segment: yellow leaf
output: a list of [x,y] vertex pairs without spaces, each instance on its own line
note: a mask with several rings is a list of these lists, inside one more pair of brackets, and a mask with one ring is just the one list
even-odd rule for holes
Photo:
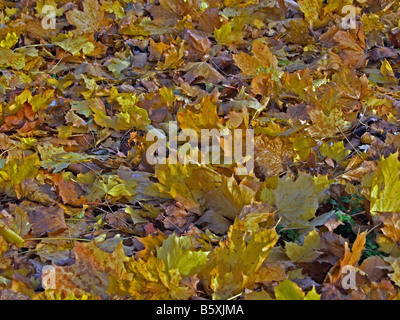
[[380,71],[384,77],[385,76],[388,79],[396,83],[398,82],[398,80],[395,76],[394,72],[390,64],[387,59],[384,59],[382,62],[380,69]]
[[224,24],[218,29],[214,29],[214,36],[218,44],[223,45],[229,45],[234,44],[232,43],[238,44],[243,41],[243,33],[241,29],[237,27],[232,27],[232,22],[229,22]]
[[128,260],[124,252],[121,241],[116,250],[112,253],[107,253],[100,249],[92,242],[87,243],[75,242],[74,249],[75,259],[75,263],[69,266],[54,266],[55,270],[55,288],[47,288],[55,290],[56,294],[61,293],[63,297],[67,296],[72,293],[79,294],[92,294],[101,296],[103,298],[107,298],[107,289],[110,283],[110,278],[119,279],[125,279],[127,276],[124,262]]
[[273,55],[269,48],[267,44],[260,40],[253,41],[252,48],[253,57],[243,52],[232,56],[236,64],[242,71],[246,75],[252,76],[256,76],[260,73],[267,73],[270,68],[278,64],[277,58]]
[[315,217],[315,212],[318,207],[319,203],[323,199],[325,190],[330,184],[327,176],[321,176],[313,177],[310,175],[302,172],[296,180],[294,181],[291,177],[287,176],[279,179],[277,188],[272,191],[273,199],[271,199],[277,208],[277,214],[282,218],[281,223],[283,227],[305,227],[309,225],[309,220]]
[[9,49],[13,47],[18,41],[19,38],[15,32],[11,32],[13,33],[7,33],[6,38],[0,42],[0,47],[4,48],[8,48]]
[[311,27],[318,21],[320,16],[322,12],[321,13],[323,6],[323,0],[299,0],[298,3],[301,11],[304,13],[306,21],[310,24]]
[[82,51],[84,55],[93,54],[95,46],[87,37],[83,36],[75,36],[70,32],[67,34],[61,34],[54,38],[53,41],[54,44],[59,46],[65,50],[65,51],[70,52],[73,56],[78,55]]
[[383,213],[379,215],[379,219],[383,222],[384,227],[381,230],[384,235],[389,238],[395,243],[399,243],[400,241],[400,214],[398,213],[391,212],[387,213]]
[[157,254],[157,258],[163,260],[166,268],[168,270],[178,269],[183,278],[194,275],[203,269],[207,261],[208,252],[191,250],[192,244],[190,238],[187,236],[183,236],[177,237],[174,233],[164,240],[162,245],[156,249]]
[[371,196],[370,210],[372,215],[378,215],[385,212],[391,212],[400,213],[400,203],[398,195],[398,191],[400,188],[400,178],[399,174],[400,170],[400,163],[398,160],[399,153],[397,152],[384,159],[382,158],[378,163],[378,167],[373,178],[370,198]]
[[209,254],[209,260],[207,265],[199,275],[205,286],[206,290],[212,294],[213,299],[226,299],[234,296],[240,293],[254,281],[254,273],[258,270],[269,253],[271,248],[275,245],[278,239],[278,235],[274,229],[265,229],[259,232],[249,235],[244,223],[237,219],[230,229],[227,241],[223,242]]
[[222,176],[222,184],[217,190],[207,193],[206,197],[208,206],[220,214],[227,218],[234,220],[240,213],[243,207],[250,204],[254,201],[254,197],[256,192],[247,186],[243,184],[238,184],[233,176],[229,178]]
[[191,295],[188,287],[181,285],[182,276],[177,269],[168,270],[165,265],[164,261],[153,256],[151,256],[145,261],[140,259],[136,261],[132,259],[126,264],[131,277],[128,281],[120,281],[122,288],[136,299],[141,300],[187,300]]
[[255,168],[261,172],[264,176],[268,177],[272,177],[277,175],[285,171],[292,162],[294,157],[297,155],[293,148],[293,145],[289,138],[283,136],[279,136],[271,138],[265,135],[257,135],[254,139],[254,152]]
[[107,24],[108,22],[106,18],[104,18],[104,12],[99,4],[98,0],[83,0],[83,12],[76,9],[66,12],[66,17],[69,22],[78,28],[73,32],[78,35],[86,33],[91,33],[96,31]]
[[40,166],[40,162],[39,158],[36,153],[26,157],[21,158],[23,159],[18,159],[8,158],[6,163],[4,167],[0,171],[0,183],[5,183],[3,184],[9,183],[13,186],[17,185],[23,181],[23,180],[36,177],[38,170]]
[[184,110],[177,113],[177,117],[179,124],[180,128],[184,129],[186,128],[196,130],[197,133],[201,133],[201,129],[209,129],[218,128],[219,118],[217,112],[217,105],[212,101],[210,97],[206,97],[200,104],[200,108],[197,112],[193,110],[194,108]]
[[320,150],[321,154],[325,157],[329,157],[333,159],[338,162],[340,162],[344,160],[351,152],[350,150],[344,148],[344,144],[342,140],[338,142],[332,143],[325,143],[325,142],[320,146]]
[[25,67],[25,58],[23,54],[21,53],[17,53],[7,48],[0,48],[0,67],[11,67],[16,69],[19,70]]
[[312,126],[307,129],[309,133],[312,137],[322,138],[334,138],[337,134],[342,134],[346,131],[351,127],[351,123],[343,119],[343,114],[338,108],[334,108],[328,115],[322,110],[312,108],[308,113],[310,117],[312,122]]
[[314,258],[313,253],[320,248],[320,237],[318,232],[314,229],[313,231],[310,231],[308,235],[304,239],[303,245],[301,246],[296,243],[292,242],[285,242],[285,252],[288,257],[294,262],[304,262],[305,260],[309,261],[309,260]]
[[302,161],[307,161],[308,158],[311,153],[312,146],[313,147],[317,145],[317,144],[315,140],[307,135],[307,136],[302,135],[298,135],[294,138],[293,143],[293,147],[295,151],[296,151],[298,155],[297,157]]
[[278,286],[274,288],[276,299],[277,300],[320,300],[320,295],[316,293],[315,288],[315,287],[310,291],[306,294],[305,294],[299,286],[295,283],[288,279],[285,280],[281,282],[280,282]]
[[178,162],[177,164],[158,164],[155,168],[155,175],[158,179],[160,183],[155,183],[146,193],[150,195],[160,192],[167,196],[177,200],[189,210],[199,214],[202,213],[202,203],[207,192],[215,189],[221,182],[220,176],[213,171],[206,168],[190,164],[184,165]]

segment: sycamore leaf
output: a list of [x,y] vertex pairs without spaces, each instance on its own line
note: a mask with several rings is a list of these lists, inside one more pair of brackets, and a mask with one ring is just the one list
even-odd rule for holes
[[122,179],[117,175],[102,175],[93,183],[91,187],[87,196],[89,201],[94,201],[102,199],[105,197],[110,197],[116,200],[120,199],[124,197],[129,198],[137,194],[136,188],[139,184],[134,180],[126,180]]
[[[233,220],[241,214],[242,210],[245,206],[253,203],[256,191],[247,186],[243,183],[238,184],[234,177],[227,178],[222,175],[222,184],[218,190],[210,191],[206,194],[206,202],[209,209],[204,213],[196,223],[203,225],[208,229],[219,234],[223,234],[227,232]],[[257,223],[255,218],[251,223],[251,220],[248,224],[253,226]]]
[[200,104],[200,110],[197,112],[190,109],[185,110],[177,113],[177,116],[180,128],[184,129],[187,128],[193,129],[200,133],[202,129],[210,129],[217,128],[219,121],[220,121],[217,112],[217,105],[212,102],[210,98],[205,98]]
[[244,35],[241,29],[241,28],[233,26],[231,22],[229,22],[224,24],[219,28],[214,30],[214,36],[219,45],[229,45],[233,43],[237,44],[242,42],[243,40],[243,35]]
[[5,48],[11,48],[17,43],[19,38],[15,32],[11,32],[13,33],[7,33],[6,38],[0,41],[0,47]]
[[157,247],[160,247],[163,243],[167,236],[165,236],[162,232],[158,231],[157,234],[151,234],[145,237],[137,237],[136,239],[138,240],[144,245],[145,249],[139,251],[135,254],[135,258],[145,260],[151,256],[156,254]]
[[217,83],[221,82],[226,83],[227,81],[225,77],[220,74],[216,69],[206,62],[192,62],[194,63],[189,63],[184,66],[181,70],[188,72],[184,75],[184,79],[189,83],[192,83],[196,79],[201,77],[208,81],[213,83]]
[[31,228],[31,224],[29,222],[27,213],[23,209],[19,207],[15,207],[14,214],[13,216],[4,210],[0,213],[0,233],[7,242],[16,243],[17,247],[21,247],[24,243],[24,236],[28,233]]
[[388,268],[391,272],[389,275],[390,280],[394,282],[397,286],[400,286],[400,263],[398,257],[397,259],[389,256],[390,257],[384,257],[384,260],[389,263],[390,263],[390,266]]
[[352,246],[352,248],[350,251],[348,242],[345,242],[345,251],[344,255],[336,265],[332,271],[329,276],[331,283],[335,284],[339,282],[339,280],[347,273],[342,272],[343,268],[350,266],[358,267],[358,263],[361,257],[361,255],[365,247],[366,239],[366,232],[358,233],[357,237]]

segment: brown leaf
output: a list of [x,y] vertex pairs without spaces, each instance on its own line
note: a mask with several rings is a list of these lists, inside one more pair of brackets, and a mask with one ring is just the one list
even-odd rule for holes
[[32,225],[30,235],[33,237],[40,237],[48,235],[55,235],[61,233],[67,229],[67,226],[64,219],[64,211],[58,206],[47,207],[39,206],[31,206],[27,207],[24,207],[28,214],[29,221]]
[[65,181],[61,172],[56,174],[52,174],[51,177],[52,180],[57,189],[59,196],[61,197],[64,204],[69,204],[73,206],[79,206],[86,202],[87,200],[82,189],[79,184],[71,180]]
[[44,120],[40,115],[33,111],[31,104],[25,102],[22,107],[18,110],[16,114],[5,117],[4,123],[0,130],[4,132],[8,132],[14,130],[18,131],[20,133],[26,133],[41,125]]
[[292,144],[288,138],[284,137],[280,137],[270,138],[265,135],[260,135],[255,137],[254,141],[255,161],[255,166],[257,170],[258,170],[267,177],[275,176],[283,172],[288,169],[288,166],[292,163],[293,159],[296,155]]
[[384,226],[381,230],[385,236],[389,238],[395,243],[399,243],[400,239],[400,214],[398,213],[388,212],[390,213],[383,213],[379,215],[379,219],[383,222]]

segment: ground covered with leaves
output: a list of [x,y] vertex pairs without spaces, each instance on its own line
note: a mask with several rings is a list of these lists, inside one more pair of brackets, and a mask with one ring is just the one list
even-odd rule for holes
[[[399,137],[400,13],[399,1],[358,0],[59,0],[0,1],[0,299],[400,299],[400,186]],[[254,129],[254,171],[245,176],[239,173],[237,163],[219,164],[190,163],[150,164],[145,153],[154,143],[145,138],[152,129],[162,129],[168,137],[170,121],[176,121],[178,129],[217,129],[226,133],[239,129]],[[45,5],[55,7],[55,28],[48,28],[50,19]]]

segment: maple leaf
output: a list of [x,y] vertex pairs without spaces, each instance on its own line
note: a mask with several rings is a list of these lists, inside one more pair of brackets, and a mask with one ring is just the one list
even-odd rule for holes
[[[132,258],[126,264],[130,277],[128,281],[124,280],[119,282],[121,288],[137,299],[164,299],[187,299],[192,295],[192,291],[189,287],[185,285],[184,279],[193,275],[202,270],[206,263],[208,252],[198,251],[193,251],[190,239],[185,236],[177,237],[174,233],[167,238],[162,240],[162,245],[154,245],[160,241],[160,237],[151,237],[151,246],[147,240],[146,252],[151,254],[144,259],[139,258],[138,260]],[[156,256],[147,250],[156,250]]]
[[215,28],[214,32],[214,36],[218,44],[223,45],[229,45],[233,43],[238,44],[242,42],[243,41],[243,37],[244,35],[242,31],[243,26],[240,24],[234,24],[233,22],[229,22],[224,24],[219,28]]
[[127,264],[127,269],[131,275],[131,278],[127,281],[121,281],[120,286],[122,288],[136,299],[143,300],[187,300],[191,294],[188,287],[181,286],[182,277],[177,269],[168,270],[165,265],[164,261],[153,256],[151,256],[145,261],[140,259],[136,261],[129,261]]
[[2,169],[0,169],[0,180],[3,185],[9,183],[13,186],[17,185],[26,179],[36,177],[40,164],[39,158],[37,154],[33,154],[26,157],[22,157],[22,159],[8,157],[7,161]]
[[398,199],[396,190],[400,187],[400,178],[399,174],[400,170],[400,163],[398,160],[398,151],[385,159],[382,158],[378,163],[378,167],[373,178],[371,189],[371,199],[370,210],[372,215],[379,215],[380,213],[389,212],[400,213],[400,203]]
[[23,204],[28,214],[29,220],[31,224],[31,230],[30,235],[33,237],[42,237],[48,235],[54,235],[59,234],[68,229],[64,217],[64,211],[61,207],[57,206],[48,207],[38,206],[24,201]]
[[195,17],[200,6],[200,0],[159,0],[159,6],[155,6],[151,8],[151,13],[157,24],[162,25],[170,25],[174,24],[185,16],[188,15]]
[[84,192],[77,183],[69,179],[66,181],[61,173],[57,174],[53,174],[51,178],[58,190],[58,192],[63,201],[64,204],[68,203],[74,206],[79,206],[87,201],[86,197],[83,196]]
[[15,207],[14,214],[13,216],[4,210],[0,213],[0,235],[8,242],[15,243],[20,248],[24,243],[24,236],[30,231],[31,225],[29,222],[27,213],[22,209],[18,207]]
[[279,283],[279,285],[274,288],[275,295],[277,300],[320,300],[320,295],[316,292],[315,287],[310,291],[305,294],[297,284],[292,281],[288,279],[285,280]]
[[315,259],[315,255],[312,255],[316,250],[320,248],[320,237],[317,231],[315,229],[312,231],[310,231],[308,235],[304,238],[304,242],[301,246],[296,243],[292,242],[285,242],[285,252],[288,257],[294,262],[301,262],[310,261]]
[[10,49],[6,48],[0,48],[0,66],[5,68],[10,67],[19,70],[25,67],[25,58],[23,54],[18,52],[15,52]]
[[318,207],[319,201],[323,199],[325,190],[330,183],[326,176],[321,176],[313,177],[305,173],[301,173],[295,181],[289,175],[279,179],[276,188],[270,191],[272,192],[263,200],[269,200],[276,206],[278,215],[282,218],[281,223],[283,227],[304,227],[309,225],[308,221],[315,217],[315,212]]
[[257,169],[267,177],[275,176],[285,171],[292,162],[294,157],[297,155],[293,148],[293,145],[289,139],[289,138],[281,136],[277,137],[271,138],[265,135],[259,135],[254,137],[254,148],[255,156],[254,154],[255,165],[256,169]]
[[11,48],[17,43],[19,38],[15,32],[11,32],[13,33],[7,33],[6,38],[0,41],[0,47],[5,48]]
[[73,32],[78,35],[86,33],[91,33],[97,31],[103,27],[108,25],[108,20],[105,16],[104,12],[99,4],[98,0],[83,0],[83,12],[76,9],[67,12],[66,15],[67,21],[78,28]]
[[247,54],[242,52],[237,55],[232,55],[235,62],[245,75],[256,76],[260,73],[267,73],[272,66],[277,66],[278,62],[276,57],[272,53],[269,48],[267,44],[260,40],[253,42],[252,49],[253,57]]
[[383,222],[384,227],[382,229],[383,234],[388,238],[389,238],[395,243],[399,243],[400,239],[400,214],[398,213],[383,213],[379,215],[379,219]]
[[351,128],[351,123],[343,119],[343,114],[340,110],[336,108],[332,110],[327,114],[322,110],[312,108],[314,109],[309,109],[308,113],[311,119],[312,124],[307,130],[311,136],[323,139],[326,138],[331,138],[335,137],[339,134],[344,134],[342,133],[346,131]]
[[171,165],[156,165],[155,170],[155,175],[160,182],[155,184],[147,191],[147,194],[151,195],[153,191],[160,192],[168,197],[172,197],[185,206],[186,209],[199,214],[202,212],[202,205],[205,194],[217,187],[221,180],[220,176],[211,170],[204,167],[199,167],[195,165],[183,165],[179,163]]
[[311,26],[312,27],[314,26],[315,22],[317,22],[322,13],[323,4],[323,0],[300,0],[298,3],[300,9],[304,14],[307,21]]
[[180,128],[184,129],[187,128],[193,129],[200,133],[202,129],[209,129],[218,128],[219,118],[217,112],[217,105],[212,101],[210,97],[206,97],[200,104],[200,108],[199,112],[193,111],[190,109],[185,110],[177,113],[177,116]]
[[256,193],[256,191],[247,186],[243,183],[238,184],[233,176],[229,178],[222,176],[222,183],[218,190],[208,192],[206,196],[207,205],[220,214],[230,219],[234,220],[240,213],[243,207],[250,204],[254,201],[254,197]]
[[164,261],[165,265],[168,270],[178,269],[182,277],[187,277],[195,274],[202,270],[205,266],[207,261],[208,252],[200,251],[194,251],[191,249],[192,245],[190,238],[186,236],[182,236],[178,237],[173,234],[163,241],[162,246],[156,248],[156,254],[158,258]]
[[340,162],[344,160],[351,152],[351,151],[344,148],[344,144],[343,141],[338,141],[340,142],[332,143],[333,144],[324,143],[320,146],[320,150],[321,154],[325,157],[329,157],[333,159],[338,162]]
[[139,184],[134,180],[126,180],[122,179],[117,175],[103,175],[96,179],[92,185],[87,196],[89,201],[94,201],[99,200],[105,197],[110,197],[116,200],[123,198],[123,197],[130,198],[137,194],[136,188]]
[[126,258],[121,242],[113,253],[109,254],[101,250],[92,242],[85,243],[75,242],[73,251],[75,255],[75,263],[69,266],[54,266],[56,278],[55,281],[55,288],[49,288],[53,289],[55,294],[60,294],[65,297],[71,294],[80,295],[87,293],[97,295],[103,298],[108,297],[107,290],[110,282],[110,278],[119,279],[124,279],[126,273],[124,264]]
[[5,118],[3,126],[2,125],[0,129],[4,132],[15,130],[20,133],[24,133],[28,132],[32,130],[43,123],[43,119],[41,115],[37,114],[33,109],[32,105],[26,101],[18,110],[14,115],[10,115]]
[[348,242],[345,242],[345,252],[343,257],[337,263],[329,275],[330,282],[334,284],[339,283],[339,281],[343,276],[347,272],[342,272],[343,268],[350,266],[357,267],[363,250],[365,245],[366,239],[366,232],[361,233],[357,233],[357,237],[352,246],[352,250],[350,251]]
[[236,219],[234,224],[230,228],[227,241],[222,243],[209,254],[207,266],[201,272],[200,277],[205,285],[207,291],[212,294],[213,299],[226,299],[234,296],[242,292],[246,287],[251,286],[253,275],[260,267],[263,262],[278,239],[278,235],[274,229],[266,229],[253,234],[249,237],[242,221]]
[[61,34],[54,38],[53,41],[54,44],[59,46],[65,50],[65,51],[70,52],[73,56],[78,55],[82,51],[84,55],[87,55],[93,53],[95,48],[94,44],[89,41],[88,37],[82,36],[75,36],[70,32],[67,34]]
[[184,79],[188,82],[191,83],[196,79],[200,77],[208,81],[213,83],[217,83],[221,82],[223,83],[227,83],[226,78],[219,72],[209,64],[206,62],[195,62],[191,63],[188,63],[181,69],[188,72],[184,75]]

